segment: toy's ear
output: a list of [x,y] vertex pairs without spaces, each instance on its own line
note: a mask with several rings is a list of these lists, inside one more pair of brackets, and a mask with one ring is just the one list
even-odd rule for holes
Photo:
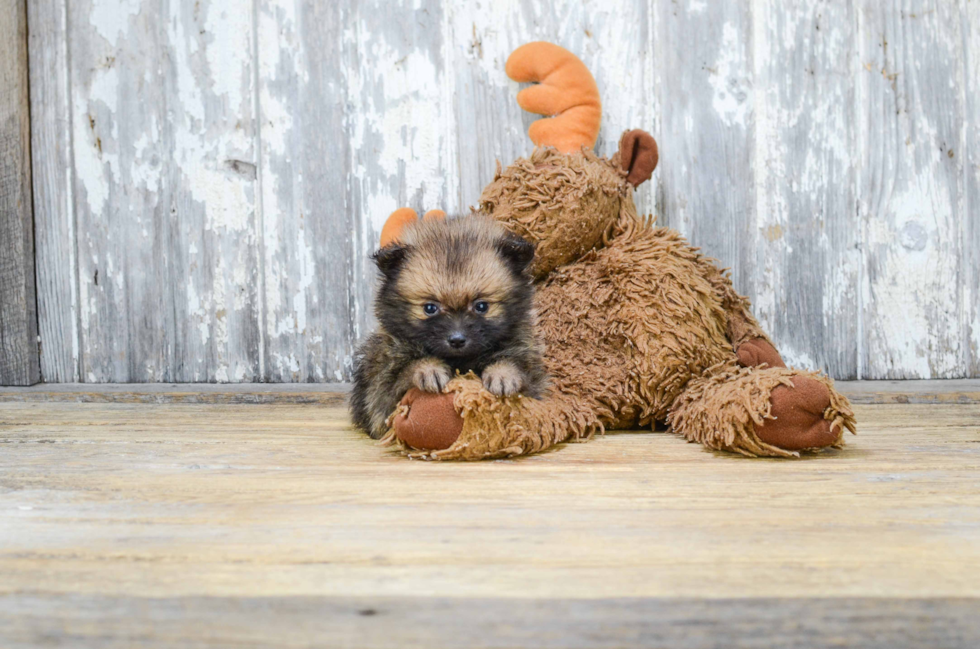
[[[414,222],[418,221],[418,215],[414,209],[406,207],[395,209],[388,218],[383,226],[380,238],[380,246],[383,248],[396,241],[400,238],[405,227]],[[436,209],[425,213],[422,220],[444,219],[446,215],[444,211]]]
[[382,229],[380,237],[380,245],[382,249],[388,246],[398,240],[405,226],[418,220],[418,216],[414,209],[404,207],[395,210],[387,219]]
[[623,134],[620,141],[619,150],[619,159],[621,168],[627,172],[627,181],[635,187],[649,179],[657,165],[659,157],[657,143],[649,133],[639,129],[634,129]]
[[529,265],[534,257],[535,249],[534,245],[521,237],[514,234],[508,233],[497,245],[498,250],[504,259],[518,272],[523,272]]
[[384,275],[389,278],[393,277],[401,266],[407,254],[409,247],[394,241],[380,249],[374,253],[373,258],[377,266]]

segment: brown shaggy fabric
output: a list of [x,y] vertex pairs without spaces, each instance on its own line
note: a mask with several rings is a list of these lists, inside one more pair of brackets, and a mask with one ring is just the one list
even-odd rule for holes
[[572,154],[563,154],[552,148],[536,148],[529,158],[518,159],[505,169],[498,168],[494,180],[484,191],[480,200],[480,209],[506,225],[510,230],[535,244],[538,250],[532,269],[535,277],[541,278],[558,266],[577,258],[588,251],[617,218],[621,196],[628,191],[620,172],[588,151]]
[[666,420],[678,434],[711,448],[755,456],[794,457],[801,450],[841,444],[844,429],[854,431],[854,418],[847,401],[824,375],[785,368],[779,355],[750,312],[749,301],[735,292],[726,271],[687,243],[680,234],[637,217],[623,151],[606,160],[586,151],[568,155],[541,148],[499,172],[481,196],[480,208],[510,230],[536,243],[537,310],[539,332],[546,345],[545,363],[552,378],[550,393],[541,401],[523,397],[497,398],[485,391],[476,377],[458,377],[447,386],[462,424],[458,438],[446,449],[402,434],[412,458],[473,460],[535,453],[566,440],[583,440],[605,429],[651,426]]

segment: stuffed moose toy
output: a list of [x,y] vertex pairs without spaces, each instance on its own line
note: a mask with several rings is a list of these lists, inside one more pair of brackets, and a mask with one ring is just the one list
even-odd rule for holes
[[[667,425],[673,432],[709,448],[751,456],[796,457],[800,452],[842,446],[845,429],[855,432],[855,421],[847,400],[823,374],[789,368],[749,311],[748,300],[736,293],[726,272],[691,246],[675,231],[638,217],[632,196],[634,188],[650,178],[659,158],[654,137],[639,129],[624,132],[617,153],[607,160],[591,152],[599,132],[601,106],[597,86],[590,72],[578,58],[557,45],[537,41],[516,49],[505,64],[508,76],[518,82],[538,82],[517,94],[523,109],[550,117],[536,121],[528,131],[536,149],[498,172],[481,195],[478,209],[537,247],[532,269],[536,290],[535,304],[551,387],[544,399],[493,396],[474,375],[455,377],[441,394],[410,390],[390,418],[386,443],[399,445],[411,458],[473,460],[532,454],[569,440],[584,441],[600,431]],[[382,246],[397,239],[400,228],[417,216],[405,208],[393,214],[382,233]]]

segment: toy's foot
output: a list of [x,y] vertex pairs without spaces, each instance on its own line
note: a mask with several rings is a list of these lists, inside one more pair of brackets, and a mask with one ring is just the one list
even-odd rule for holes
[[769,342],[762,338],[756,338],[747,341],[740,345],[736,351],[738,363],[744,367],[757,367],[764,364],[770,367],[786,367],[786,366],[778,351]]
[[779,385],[773,389],[770,396],[771,414],[776,419],[765,419],[761,425],[755,425],[756,435],[764,442],[788,451],[824,448],[838,443],[843,434],[843,427],[833,431],[832,421],[824,418],[825,413],[831,405],[831,396],[829,390],[823,383],[807,377],[797,376],[792,378],[793,387]]
[[412,448],[423,450],[442,450],[448,448],[458,439],[463,427],[463,421],[454,406],[455,393],[427,393],[413,388],[402,398],[398,413],[394,418],[392,424],[396,437]]

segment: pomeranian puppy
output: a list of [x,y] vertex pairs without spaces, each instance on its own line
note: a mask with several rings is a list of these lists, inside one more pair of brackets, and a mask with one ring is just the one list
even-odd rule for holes
[[373,255],[383,278],[374,308],[380,328],[356,351],[351,408],[354,424],[377,440],[387,431],[386,420],[412,386],[427,392],[440,392],[456,373],[476,372],[487,390],[500,397],[519,393],[538,398],[545,388],[546,376],[539,343],[535,335],[532,280],[527,269],[535,254],[532,243],[507,232],[487,216],[475,214],[464,217],[419,221],[406,228],[399,241],[386,246]]

